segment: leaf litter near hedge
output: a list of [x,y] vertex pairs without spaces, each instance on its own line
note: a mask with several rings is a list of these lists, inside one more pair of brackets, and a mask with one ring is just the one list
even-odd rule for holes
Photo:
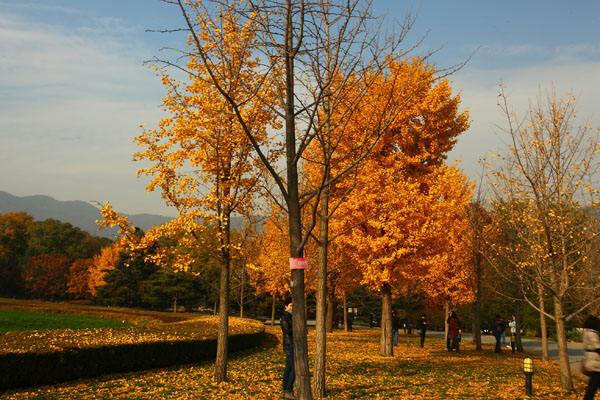
[[[378,356],[379,346],[378,331],[362,331],[350,333],[337,332],[328,335],[328,367],[327,382],[329,399],[512,399],[524,398],[522,366],[523,355],[504,354],[498,357],[488,345],[483,352],[475,352],[471,343],[464,343],[462,354],[444,352],[442,340],[430,340],[425,349],[420,349],[413,338],[408,346],[405,341],[395,348],[395,356],[391,358]],[[246,351],[231,359],[229,365],[229,382],[219,385],[214,384],[212,378],[213,371],[212,362],[122,375],[98,380],[88,380],[62,385],[46,387],[35,390],[14,391],[7,393],[3,399],[18,400],[34,398],[63,399],[232,399],[280,399],[281,379],[284,363],[280,344],[274,345],[266,341],[259,351]],[[576,380],[577,393],[567,393],[560,388],[557,363],[535,359],[536,373],[534,377],[534,399],[580,399],[584,384],[582,380]],[[279,329],[268,328],[269,338],[280,337]],[[314,337],[310,330],[309,345],[312,358]]]

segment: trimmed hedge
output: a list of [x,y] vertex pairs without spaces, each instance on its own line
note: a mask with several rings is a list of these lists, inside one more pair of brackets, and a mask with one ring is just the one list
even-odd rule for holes
[[[216,356],[217,339],[207,339],[205,340],[184,340],[78,348],[71,348],[56,352],[36,353],[12,353],[0,355],[0,390],[21,387],[27,387],[46,384],[53,384],[81,378],[88,378],[106,374],[137,371],[183,364],[188,364],[212,359]],[[264,336],[264,332],[233,335],[229,337],[228,348],[230,354],[239,351],[256,347],[260,344]]]

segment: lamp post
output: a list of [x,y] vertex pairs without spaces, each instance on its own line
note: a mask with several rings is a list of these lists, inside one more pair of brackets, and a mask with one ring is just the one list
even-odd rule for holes
[[532,396],[532,377],[534,372],[533,367],[533,360],[530,358],[525,358],[523,362],[523,369],[525,376],[525,387],[526,395],[528,396]]

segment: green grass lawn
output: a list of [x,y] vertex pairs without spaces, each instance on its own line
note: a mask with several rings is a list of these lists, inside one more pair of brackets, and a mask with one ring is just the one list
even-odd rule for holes
[[129,323],[118,320],[93,316],[61,313],[42,312],[38,312],[18,310],[0,310],[0,333],[12,331],[25,331],[42,330],[65,329],[107,328],[131,327]]

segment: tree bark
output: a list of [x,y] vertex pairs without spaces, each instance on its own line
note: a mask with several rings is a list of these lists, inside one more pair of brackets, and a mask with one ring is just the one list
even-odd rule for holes
[[538,297],[540,313],[540,329],[541,337],[542,355],[542,359],[545,361],[549,360],[548,340],[547,329],[546,317],[544,313],[545,311],[545,294],[544,287],[538,283]]
[[392,326],[392,303],[391,288],[388,284],[384,284],[382,288],[382,305],[381,326],[380,349],[380,354],[383,356],[393,356]]
[[319,231],[319,253],[317,277],[315,341],[316,340],[313,384],[315,397],[320,398],[325,397],[326,385],[326,309],[327,287],[328,251],[329,240],[328,231],[328,211],[329,196],[328,189],[326,186],[321,193],[321,217]]
[[[293,39],[294,35],[292,0],[286,0],[286,18],[284,55],[285,65],[285,104],[284,109],[285,119],[286,161],[288,218],[290,245],[290,257],[297,258],[303,257],[302,241],[303,237],[299,196],[298,166],[296,159],[296,131],[294,65],[295,56]],[[292,316],[293,324],[293,337],[296,395],[298,400],[312,400],[312,396],[308,363],[307,334],[305,319],[306,314],[304,269],[293,269],[291,273],[291,286],[293,310]]]
[[177,313],[177,299],[175,296],[173,303],[173,313]]
[[448,323],[448,319],[450,312],[450,304],[448,300],[446,300],[444,310],[445,310],[444,317],[444,338],[446,346],[448,342],[448,327],[449,329]]
[[327,333],[328,332],[333,332],[333,318],[335,310],[332,293],[328,292],[327,305],[326,326]]
[[561,383],[563,387],[569,391],[573,391],[574,390],[568,354],[565,317],[564,318],[563,306],[559,299],[554,298],[554,313],[556,321],[556,331],[558,351],[558,357],[560,372]]
[[240,290],[240,318],[244,318],[244,296],[245,276],[245,263],[242,263],[241,279]]
[[276,297],[274,292],[272,295],[272,301],[271,318],[271,326],[274,326],[275,316],[275,309]]
[[473,323],[473,339],[475,346],[476,351],[482,351],[481,334],[481,268],[481,254],[476,250],[475,259],[475,301],[473,305],[474,316]]
[[217,350],[215,366],[215,379],[218,384],[227,380],[228,344],[228,329],[229,307],[229,290],[230,268],[231,260],[229,246],[229,221],[227,218],[223,232],[224,240],[222,252],[222,261],[220,277],[219,302],[219,322],[217,342]]
[[348,332],[348,310],[345,290],[343,293],[343,319],[344,331],[347,332]]

